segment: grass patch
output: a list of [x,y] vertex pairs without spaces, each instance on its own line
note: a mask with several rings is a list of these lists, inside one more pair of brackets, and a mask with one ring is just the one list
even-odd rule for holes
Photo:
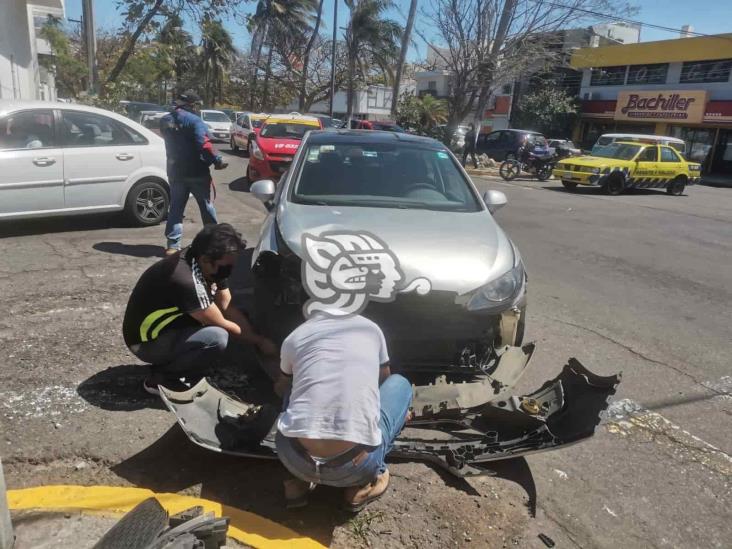
[[355,537],[365,544],[368,544],[368,535],[370,532],[372,523],[381,519],[384,517],[384,512],[380,511],[365,511],[358,514],[349,521],[349,528],[354,537]]

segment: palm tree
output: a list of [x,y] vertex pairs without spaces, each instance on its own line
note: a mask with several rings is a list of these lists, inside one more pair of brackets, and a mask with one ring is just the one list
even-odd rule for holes
[[212,106],[222,97],[225,74],[231,65],[232,59],[236,52],[231,36],[219,20],[211,19],[205,19],[202,25],[201,52],[201,71],[203,79],[204,100],[207,104]]
[[418,0],[411,0],[406,26],[402,35],[401,46],[399,58],[396,68],[396,72],[394,80],[392,94],[391,112],[392,118],[396,116],[398,102],[401,82],[402,73],[407,53],[411,39],[411,35],[416,14]]
[[170,15],[158,34],[158,42],[163,45],[166,53],[168,63],[172,66],[174,79],[174,95],[182,92],[185,87],[184,82],[184,75],[193,69],[195,62],[195,50],[191,35],[183,29],[183,22],[178,14]]
[[391,0],[345,0],[350,10],[350,19],[345,35],[348,59],[347,124],[349,124],[352,117],[357,73],[357,68],[361,76],[366,76],[368,72],[367,67],[372,64],[378,65],[384,72],[388,72],[397,56],[398,48],[397,44],[402,30],[399,24],[392,20],[383,18],[385,13],[392,5]]
[[310,56],[313,46],[318,35],[321,22],[323,5],[324,0],[320,0],[318,4],[317,13],[314,27],[312,33],[304,51],[302,65],[302,74],[300,83],[300,87],[298,103],[298,107],[301,112],[305,109],[306,95],[306,87]]
[[[263,48],[268,41],[270,50],[273,44],[272,40],[276,35],[299,34],[310,28],[317,0],[259,0],[255,12],[249,19],[248,27],[252,35],[250,57],[252,61],[252,76],[250,88],[249,108],[254,110],[254,97]],[[272,55],[269,51],[266,73],[269,74]]]
[[426,130],[430,130],[437,125],[445,123],[448,117],[448,110],[447,101],[438,99],[428,94],[423,97],[419,103],[419,109],[422,127]]

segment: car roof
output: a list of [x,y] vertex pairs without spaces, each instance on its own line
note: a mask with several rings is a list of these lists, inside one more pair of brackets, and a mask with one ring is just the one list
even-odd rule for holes
[[320,126],[320,122],[319,119],[313,116],[309,116],[290,114],[275,114],[269,115],[266,119],[268,123],[275,123],[298,122],[303,124],[312,125],[316,125]]
[[349,144],[372,144],[377,143],[392,144],[396,143],[417,144],[443,150],[447,148],[440,142],[431,138],[404,133],[399,133],[387,131],[371,130],[339,129],[327,129],[329,130],[313,131],[308,139],[308,144],[336,144],[340,143]]
[[684,143],[683,139],[667,136],[663,136],[648,134],[617,133],[609,133],[607,134],[603,134],[599,137],[601,138],[605,137],[610,138],[631,138],[646,139],[656,141],[666,141],[680,143]]
[[224,111],[215,109],[201,109],[200,113],[201,112],[218,113],[226,114]]
[[500,131],[504,131],[514,133],[518,133],[535,135],[539,135],[543,136],[543,134],[539,132],[531,130],[526,130],[510,128],[505,129],[495,130],[494,130],[489,133],[494,133]]

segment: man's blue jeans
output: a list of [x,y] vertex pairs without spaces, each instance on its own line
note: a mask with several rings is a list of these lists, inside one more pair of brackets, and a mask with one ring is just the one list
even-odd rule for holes
[[199,206],[203,224],[213,224],[218,223],[216,210],[211,199],[211,178],[209,174],[198,176],[176,176],[170,177],[171,197],[165,232],[168,248],[179,249],[183,231],[182,222],[185,208],[188,202],[189,194],[193,195]]
[[394,441],[404,426],[412,398],[412,386],[402,375],[394,374],[386,379],[380,387],[381,412],[379,425],[382,435],[382,442],[379,446],[371,448],[366,447],[369,456],[357,465],[351,460],[343,465],[331,467],[327,465],[327,459],[319,460],[304,456],[293,447],[293,439],[283,435],[278,431],[276,438],[276,446],[279,459],[292,474],[304,481],[338,487],[360,486],[369,483],[386,470],[385,459],[392,448]]

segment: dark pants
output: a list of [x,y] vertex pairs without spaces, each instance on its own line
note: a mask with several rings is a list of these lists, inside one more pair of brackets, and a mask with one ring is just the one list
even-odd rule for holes
[[470,149],[470,150],[466,148],[464,151],[462,161],[462,165],[465,166],[466,164],[467,159],[468,155],[471,155],[473,164],[476,169],[478,166],[477,160],[476,158],[475,149]]
[[206,326],[167,330],[163,332],[154,340],[142,343],[130,349],[139,359],[153,365],[153,371],[160,374],[183,377],[194,374],[204,374],[214,366],[221,358],[227,347],[229,335],[227,331],[222,328],[214,326]]
[[217,214],[211,198],[211,187],[212,181],[209,174],[196,176],[171,176],[170,180],[171,195],[168,215],[165,232],[168,248],[180,249],[183,230],[182,222],[185,208],[191,193],[198,204],[204,225],[217,223]]

